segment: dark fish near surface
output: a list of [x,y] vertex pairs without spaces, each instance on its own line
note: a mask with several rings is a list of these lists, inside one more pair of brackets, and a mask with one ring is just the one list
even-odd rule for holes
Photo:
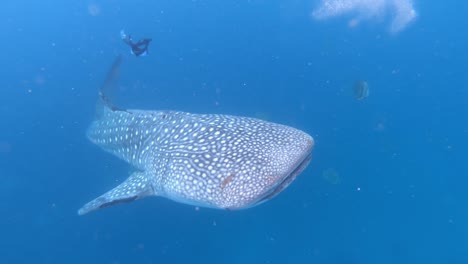
[[199,206],[224,209],[240,209],[254,206],[270,199],[282,191],[305,169],[309,162],[314,141],[311,136],[295,128],[251,118],[227,115],[207,114],[194,114],[176,111],[152,111],[120,109],[111,105],[104,94],[114,80],[120,63],[118,58],[112,69],[101,92],[102,108],[98,117],[91,125],[87,132],[88,138],[100,147],[133,165],[137,170],[118,186],[85,205],[77,212],[81,215],[119,203],[128,202],[148,196],[159,196],[183,203]]
[[367,81],[361,80],[357,81],[356,81],[353,88],[354,96],[357,100],[361,100],[364,99],[369,96],[369,89]]

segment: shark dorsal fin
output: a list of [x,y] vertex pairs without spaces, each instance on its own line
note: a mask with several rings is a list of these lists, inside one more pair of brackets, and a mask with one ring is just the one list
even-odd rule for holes
[[111,67],[106,76],[106,78],[100,88],[99,93],[99,100],[97,104],[97,113],[99,117],[104,109],[108,109],[112,111],[126,111],[125,109],[117,107],[112,103],[112,98],[116,91],[118,86],[117,84],[120,74],[120,66],[122,62],[122,57],[120,54],[114,61]]

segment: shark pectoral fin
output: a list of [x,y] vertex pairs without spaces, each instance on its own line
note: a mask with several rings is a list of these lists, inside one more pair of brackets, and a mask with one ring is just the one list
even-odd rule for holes
[[151,183],[148,178],[144,172],[135,172],[122,183],[113,189],[88,203],[78,210],[78,215],[83,215],[99,209],[111,206],[116,204],[123,203],[131,202],[138,199],[155,194],[154,190]]

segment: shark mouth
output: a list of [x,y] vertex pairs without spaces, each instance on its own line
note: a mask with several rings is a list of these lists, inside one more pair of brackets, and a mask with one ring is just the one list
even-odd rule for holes
[[297,176],[306,168],[309,163],[311,159],[311,153],[309,153],[285,178],[280,182],[278,183],[271,189],[260,199],[258,201],[256,204],[259,204],[271,199],[281,192],[293,181],[294,181]]

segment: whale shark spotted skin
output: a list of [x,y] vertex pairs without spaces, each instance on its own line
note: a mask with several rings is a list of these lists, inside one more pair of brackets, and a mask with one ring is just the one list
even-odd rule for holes
[[[123,110],[112,106],[101,91],[102,111],[89,127],[87,135],[91,142],[132,165],[135,170],[126,180],[113,189],[83,206],[78,212],[81,215],[119,203],[129,202],[149,196],[163,197],[179,202],[197,206],[224,209],[241,209],[251,207],[271,199],[287,187],[305,168],[309,163],[314,142],[313,138],[303,131],[287,126],[253,118],[215,114],[198,114],[176,111]],[[111,72],[115,72],[120,63],[115,63]]]

